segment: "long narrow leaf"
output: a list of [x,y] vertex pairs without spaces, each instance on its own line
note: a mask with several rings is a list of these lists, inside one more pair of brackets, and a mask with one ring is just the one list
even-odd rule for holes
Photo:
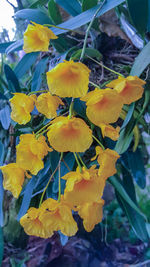
[[33,52],[35,53],[31,53],[24,55],[24,56],[19,62],[15,68],[14,71],[18,79],[22,78],[23,75],[29,70],[32,65],[36,60],[39,54],[38,52]]
[[10,45],[8,46],[5,52],[7,53],[5,54],[9,54],[9,53],[17,51],[22,50],[23,44],[23,40],[21,40],[23,39],[19,40],[15,42],[14,42]]
[[2,266],[3,255],[4,249],[4,243],[3,234],[3,230],[1,226],[0,229],[0,266]]
[[26,213],[29,207],[32,196],[32,193],[36,183],[37,178],[35,177],[37,176],[33,176],[31,180],[30,180],[26,186],[22,202],[19,212],[17,216],[17,220],[19,221],[22,216]]
[[140,76],[141,74],[150,63],[150,41],[142,50],[138,56],[136,58],[131,70],[130,75],[135,75]]
[[37,91],[39,90],[41,85],[42,79],[41,75],[45,72],[46,66],[48,61],[48,57],[44,57],[46,58],[41,59],[39,63],[37,65],[35,69],[32,81],[31,87],[31,91]]
[[3,184],[2,175],[0,171],[0,226],[1,228],[4,224],[3,208],[3,199],[4,193]]
[[117,191],[128,204],[138,213],[145,219],[146,219],[146,217],[140,210],[137,206],[132,200],[127,193],[121,183],[117,180],[115,176],[113,176],[109,178],[110,183],[112,184]]
[[[96,6],[86,11],[67,21],[63,23],[58,25],[59,26],[63,28],[69,29],[72,30],[76,29],[89,22],[90,22],[93,16],[99,7],[99,5]],[[124,0],[107,0],[103,6],[102,8],[97,15],[97,17],[101,16],[102,15],[108,11],[124,2]],[[53,32],[57,35],[61,34],[68,31],[68,30],[59,29],[55,28],[52,28]]]
[[29,19],[27,20],[31,21],[41,24],[53,24],[49,17],[43,12],[37,9],[22,9],[15,13],[15,17],[18,19]]
[[146,224],[142,216],[141,216],[132,208],[131,207],[124,199],[120,194],[116,193],[117,198],[120,205],[124,211],[135,233],[138,237],[138,238],[144,242],[148,242],[149,241],[149,237],[146,228]]
[[6,42],[4,43],[0,43],[0,53],[5,53],[7,48],[15,42]]

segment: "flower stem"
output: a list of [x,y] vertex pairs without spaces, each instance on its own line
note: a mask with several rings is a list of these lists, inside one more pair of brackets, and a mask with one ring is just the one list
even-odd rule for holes
[[49,130],[47,129],[44,130],[38,134],[36,136],[37,140],[39,137],[40,136],[47,132]]
[[104,4],[106,0],[103,1],[103,2],[96,11],[95,14],[94,14],[92,19],[90,23],[89,22],[89,26],[87,28],[86,32],[83,46],[80,58],[80,62],[82,60],[85,54],[86,45],[89,33],[95,19],[99,11],[100,11]]
[[58,202],[60,202],[61,196],[61,163],[63,156],[63,152],[61,152],[61,154],[58,167],[59,177],[59,189],[58,198]]
[[125,76],[120,73],[115,71],[104,65],[100,62],[99,62],[91,57],[87,55],[86,56],[96,63],[102,67],[115,74],[119,76],[123,77]]
[[87,167],[83,161],[80,155],[79,154],[78,152],[77,154],[79,159],[85,168],[86,170],[87,168]]
[[72,118],[73,110],[74,102],[74,98],[72,98],[71,103],[69,109],[69,118],[71,119]]
[[82,172],[82,168],[80,163],[75,152],[73,153],[79,168],[80,172],[81,174]]
[[28,96],[32,95],[33,94],[46,92],[50,92],[47,90],[41,90],[39,91],[33,91],[28,94]]
[[35,133],[37,135],[51,124],[51,122],[48,123]]
[[60,27],[55,25],[49,24],[45,24],[42,26],[46,26],[55,28],[67,31],[71,31],[76,33],[80,33],[79,32],[71,29]]
[[67,168],[70,173],[72,171],[68,165],[63,158],[62,160]]
[[45,187],[40,200],[39,207],[41,206],[44,196],[49,184],[51,181],[59,166],[59,163],[56,168],[50,177],[50,178],[46,186],[47,187]]
[[99,140],[93,135],[92,136],[102,148],[104,151],[105,149],[105,148]]
[[89,82],[90,84],[99,89],[101,89],[98,85],[90,81]]

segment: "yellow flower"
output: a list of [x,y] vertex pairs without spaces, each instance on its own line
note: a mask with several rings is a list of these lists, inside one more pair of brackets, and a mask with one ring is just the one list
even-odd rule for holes
[[48,72],[47,73],[47,81],[50,92],[61,97],[72,97],[77,98],[86,95],[86,94],[88,90],[89,76],[90,71],[87,66],[80,62],[68,61],[65,60],[63,63],[60,63],[54,68]]
[[22,186],[24,182],[25,171],[21,168],[15,163],[11,163],[5,166],[0,167],[1,170],[3,174],[3,185],[4,189],[8,190],[12,193],[15,198],[19,198],[18,197],[22,189]]
[[23,50],[27,53],[29,53],[39,51],[48,51],[49,43],[50,39],[57,39],[58,37],[47,27],[45,27],[41,25],[34,22],[31,23],[33,24],[29,24],[24,34],[24,43]]
[[142,87],[146,82],[142,80],[136,76],[128,76],[127,78],[119,77],[115,80],[111,82],[108,84],[106,85],[117,90],[119,94],[123,97],[124,104],[129,104],[135,101],[136,101],[141,98],[144,91],[144,88]]
[[43,202],[41,206],[41,208],[44,212],[41,214],[40,219],[46,228],[47,228],[52,231],[61,231],[64,235],[71,236],[75,235],[75,234],[77,231],[78,230],[77,225],[73,218],[71,208],[64,202],[63,197],[62,197],[60,202],[50,198]]
[[14,121],[20,124],[25,124],[30,121],[31,117],[30,113],[34,108],[34,104],[36,97],[37,96],[33,95],[29,96],[22,93],[14,93],[15,96],[14,97],[10,99],[11,109],[12,107],[11,117]]
[[71,236],[76,234],[77,230],[78,230],[77,225],[73,218],[71,210],[65,203],[62,198],[60,202],[50,198],[43,202],[40,208],[36,209],[37,208],[30,208],[26,214],[21,218],[20,222],[23,227],[25,231],[28,235],[33,235],[45,238],[51,237],[53,235],[54,231],[58,231],[60,230],[64,235]]
[[103,214],[103,210],[104,200],[102,199],[101,198],[98,202],[88,203],[83,204],[85,205],[79,206],[77,208],[79,216],[83,219],[83,223],[84,227],[87,232],[91,232],[94,228],[96,224],[100,223],[102,220]]
[[57,115],[56,111],[59,105],[64,105],[64,104],[61,99],[56,96],[52,96],[49,92],[47,93],[41,94],[37,99],[36,103],[36,107],[39,112],[43,114],[48,118],[50,119],[56,117]]
[[52,125],[48,128],[49,130],[47,134],[50,145],[56,150],[60,152],[65,152],[69,151],[74,152],[83,152],[89,148],[92,143],[92,132],[85,122],[81,119],[77,118],[72,118],[70,119],[67,117],[60,116],[60,117],[53,120]]
[[70,172],[61,178],[67,180],[66,185],[66,187],[64,193],[64,199],[73,207],[82,205],[88,202],[97,202],[102,197],[104,188],[105,186],[105,180],[98,176],[98,170],[94,168],[96,167],[94,166],[93,166],[89,169],[85,169],[83,166],[82,170],[82,174],[77,167],[77,170],[73,172]]
[[109,137],[111,139],[115,141],[119,138],[119,135],[120,127],[117,127],[115,128],[108,124],[103,124],[103,123],[98,126],[102,129],[101,130],[103,138],[105,137]]
[[115,174],[116,172],[116,170],[115,165],[118,158],[120,157],[118,153],[115,151],[108,148],[104,150],[101,147],[97,146],[96,149],[96,155],[98,155],[98,156],[97,160],[100,166],[99,170],[98,171],[98,175],[102,178],[106,179],[111,176]]
[[29,171],[33,174],[36,175],[40,169],[41,170],[44,166],[44,164],[42,160],[46,154],[47,156],[48,151],[52,151],[52,149],[48,147],[47,142],[46,144],[45,138],[44,136],[40,136],[37,140],[34,134],[25,134],[20,136],[20,142],[16,147],[16,161],[19,166],[24,169]]
[[86,101],[87,108],[86,112],[87,116],[95,125],[99,126],[99,124],[103,123],[107,124],[116,122],[120,114],[123,104],[122,98],[118,93],[116,90],[108,89],[110,88],[104,89],[97,89],[97,87],[94,91],[90,92],[84,97],[80,100]]
[[40,216],[43,212],[43,210],[39,208],[39,209],[33,207],[31,208],[30,208],[24,216],[20,219],[20,223],[23,227],[25,232],[29,235],[31,235],[43,238],[47,238],[51,236],[52,236],[53,232],[50,228],[45,227],[43,223],[40,219]]

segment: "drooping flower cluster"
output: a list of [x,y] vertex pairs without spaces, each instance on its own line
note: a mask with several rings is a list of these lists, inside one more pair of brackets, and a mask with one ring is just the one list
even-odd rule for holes
[[[42,93],[37,97],[34,95],[26,95],[22,93],[16,93],[10,101],[12,111],[11,118],[19,124],[25,124],[29,122],[31,118],[31,113],[36,105],[37,110],[51,121],[47,126],[47,140],[43,135],[45,132],[45,126],[43,131],[31,134],[24,134],[20,136],[20,141],[16,148],[16,163],[11,163],[0,168],[3,173],[3,182],[4,188],[11,191],[14,197],[18,197],[21,191],[24,181],[24,177],[31,178],[31,175],[35,175],[44,167],[43,160],[46,155],[54,149],[59,152],[73,152],[76,158],[78,166],[76,171],[69,171],[62,179],[67,180],[63,196],[59,191],[59,197],[57,201],[51,198],[44,201],[39,208],[30,208],[25,215],[21,218],[20,222],[27,234],[47,238],[53,235],[54,231],[60,231],[64,234],[69,236],[73,235],[77,232],[78,228],[71,211],[78,212],[78,214],[83,220],[83,224],[86,231],[92,231],[95,225],[102,221],[104,200],[102,198],[105,185],[108,178],[116,173],[116,163],[119,157],[117,152],[108,148],[102,149],[100,146],[96,147],[96,156],[98,164],[98,168],[94,165],[88,169],[80,158],[80,156],[75,153],[84,152],[89,149],[93,141],[93,136],[92,131],[85,121],[69,112],[69,116],[57,116],[57,110],[60,105],[65,106],[60,97],[66,97],[81,98],[81,100],[86,102],[87,107],[86,112],[88,119],[97,126],[100,127],[103,138],[108,137],[115,141],[119,138],[119,127],[114,128],[111,124],[117,122],[124,104],[129,104],[139,99],[143,93],[143,85],[146,83],[137,77],[130,76],[126,78],[120,77],[106,85],[110,88],[102,89],[96,88],[92,91],[88,93],[89,76],[90,72],[89,68],[81,62],[65,61],[46,73],[49,91]],[[27,29],[24,35],[24,49],[26,53],[37,51],[48,51],[49,40],[58,38],[52,32],[49,28],[33,23]]]

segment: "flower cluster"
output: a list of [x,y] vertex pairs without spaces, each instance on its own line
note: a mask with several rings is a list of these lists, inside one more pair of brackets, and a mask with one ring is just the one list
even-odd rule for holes
[[[74,153],[78,166],[75,171],[70,171],[64,176],[59,178],[66,180],[66,184],[63,196],[60,190],[58,200],[50,198],[46,200],[37,208],[31,207],[21,219],[20,222],[27,234],[47,238],[51,236],[56,231],[60,231],[64,234],[70,236],[74,235],[78,229],[77,225],[73,217],[72,212],[78,212],[79,216],[83,219],[83,224],[86,231],[92,231],[95,225],[102,220],[104,200],[102,198],[105,185],[108,178],[116,173],[116,162],[120,156],[117,152],[108,148],[105,149],[97,139],[93,135],[92,130],[86,122],[78,116],[73,116],[73,98],[70,107],[69,116],[57,116],[57,110],[60,105],[64,106],[64,102],[60,99],[66,97],[79,98],[87,103],[86,113],[90,122],[100,127],[103,138],[106,136],[115,141],[119,138],[119,127],[114,128],[111,124],[117,122],[124,104],[129,104],[139,99],[143,93],[143,86],[145,82],[135,76],[130,76],[126,78],[120,77],[106,85],[110,88],[100,89],[96,88],[92,91],[88,92],[89,78],[90,71],[88,67],[81,62],[67,61],[66,60],[46,73],[49,91],[42,93],[38,96],[30,94],[16,93],[10,100],[12,111],[11,118],[19,124],[25,124],[31,120],[31,113],[35,105],[39,112],[49,119],[52,119],[50,123],[45,126],[43,131],[31,134],[24,134],[20,136],[20,141],[16,148],[16,163],[11,163],[1,168],[4,178],[3,182],[4,188],[11,191],[14,197],[18,197],[21,191],[25,176],[30,179],[32,175],[35,175],[44,167],[43,160],[46,155],[54,149],[59,152],[70,152]],[[27,29],[24,35],[24,50],[28,53],[34,51],[48,51],[49,40],[58,38],[48,28],[33,22]],[[92,160],[97,158],[98,166],[94,165],[88,169],[77,152],[85,152],[90,147],[93,142],[93,138],[97,140],[100,145],[96,147],[96,156]],[[58,167],[61,168],[61,160]],[[45,127],[47,136],[45,138]]]

